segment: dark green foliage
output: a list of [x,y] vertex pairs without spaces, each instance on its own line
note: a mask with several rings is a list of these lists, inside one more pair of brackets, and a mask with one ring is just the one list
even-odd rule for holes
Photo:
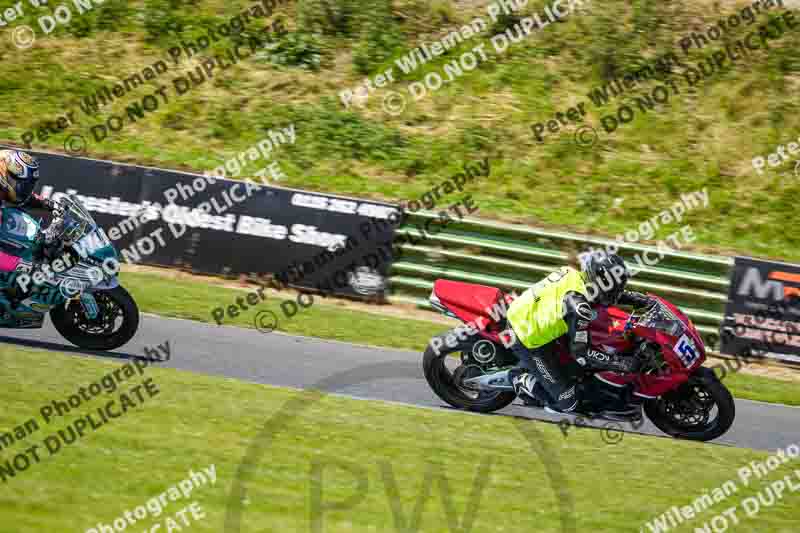
[[397,131],[384,125],[366,120],[358,114],[342,110],[338,102],[330,100],[317,109],[313,117],[313,129],[319,142],[325,146],[317,153],[338,153],[344,157],[359,160],[367,159],[380,160],[388,160],[398,153],[407,143],[406,139]]
[[271,108],[270,117],[262,121],[259,127],[265,133],[271,128],[284,127],[292,122],[304,142],[299,142],[293,149],[310,157],[318,160],[321,154],[334,154],[341,159],[381,161],[392,161],[399,158],[408,144],[406,137],[393,128],[369,120],[356,113],[344,110],[338,100],[324,96],[318,106],[287,107]]
[[220,109],[211,114],[210,137],[233,141],[240,138],[246,125],[237,121],[238,115],[230,110],[226,109]]
[[393,15],[391,0],[301,0],[298,6],[298,25],[305,31],[357,40],[353,47],[353,61],[357,71],[362,74],[367,74],[393,56],[404,44],[404,37]]
[[170,36],[179,36],[184,31],[185,25],[181,16],[176,11],[186,3],[184,0],[147,0],[141,16],[148,41],[158,41],[166,38]]
[[675,23],[672,13],[674,7],[666,3],[638,1],[630,4],[619,2],[597,13],[592,22],[590,41],[593,45],[587,48],[587,66],[593,67],[602,78],[607,80],[620,75],[630,68],[644,63],[643,56],[654,56],[661,55],[672,50],[675,35],[670,26]]
[[375,24],[365,31],[354,49],[353,56],[353,63],[358,73],[363,74],[369,74],[376,67],[382,64],[389,59],[397,55],[403,44],[403,39],[399,31],[388,28],[381,28],[379,24]]
[[96,30],[107,31],[115,31],[124,25],[134,12],[124,1],[116,0],[106,0],[106,2],[100,5],[95,5],[92,10],[80,15],[75,11],[69,24],[66,28],[67,32],[78,38],[87,37]]
[[515,13],[501,13],[497,16],[497,20],[492,25],[490,29],[490,34],[495,35],[501,33],[519,23],[523,17]]
[[370,15],[363,25],[359,40],[353,50],[353,60],[356,71],[362,74],[368,74],[375,68],[394,56],[403,46],[404,39],[397,23],[393,18],[391,0],[366,0]]
[[316,35],[302,31],[286,34],[263,55],[269,62],[279,65],[290,66],[316,71],[320,69],[323,60],[324,54],[320,40]]
[[497,131],[478,125],[473,125],[465,128],[461,133],[461,143],[464,148],[468,150],[483,151],[493,149],[497,143]]
[[360,25],[364,18],[363,14],[366,6],[361,5],[358,0],[300,0],[297,9],[299,26],[307,31],[318,32],[328,35],[351,37],[357,34],[360,29]]

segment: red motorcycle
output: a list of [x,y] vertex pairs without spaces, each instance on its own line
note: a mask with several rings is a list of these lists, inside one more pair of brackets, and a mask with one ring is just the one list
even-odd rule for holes
[[[617,307],[594,305],[596,315],[590,326],[591,341],[596,357],[602,357],[602,352],[638,358],[642,364],[638,373],[619,373],[578,365],[570,354],[563,338],[556,342],[561,364],[572,366],[577,371],[579,386],[599,387],[609,399],[640,408],[639,415],[632,420],[641,419],[641,409],[660,430],[674,437],[708,442],[723,435],[731,426],[735,417],[735,407],[732,395],[711,369],[701,366],[705,360],[705,345],[692,321],[665,299],[650,295],[654,302],[645,312],[629,314]],[[513,341],[504,315],[514,296],[488,286],[437,279],[430,298],[431,305],[446,315],[461,320],[463,325],[432,338],[424,354],[423,365],[425,377],[433,391],[443,400],[454,407],[480,412],[492,412],[508,406],[516,397],[508,377],[508,370],[517,364],[518,359],[508,347]]]

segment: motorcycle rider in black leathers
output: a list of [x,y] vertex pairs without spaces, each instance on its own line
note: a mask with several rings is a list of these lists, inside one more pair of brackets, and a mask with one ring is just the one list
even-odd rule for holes
[[[516,339],[511,348],[520,361],[509,376],[517,394],[527,403],[537,405],[546,404],[546,410],[552,413],[590,413],[613,419],[623,419],[635,415],[638,410],[622,404],[611,402],[600,393],[602,385],[591,379],[586,387],[577,387],[576,368],[559,365],[554,342],[566,335],[568,347],[578,365],[594,369],[622,372],[637,372],[640,362],[634,357],[605,353],[591,348],[590,323],[596,316],[591,305],[629,305],[635,308],[649,306],[653,300],[643,294],[624,290],[629,275],[622,258],[615,254],[593,253],[584,263],[582,273],[567,266],[555,272],[529,289],[514,301],[509,308],[507,318]],[[597,296],[591,298],[591,291]]]

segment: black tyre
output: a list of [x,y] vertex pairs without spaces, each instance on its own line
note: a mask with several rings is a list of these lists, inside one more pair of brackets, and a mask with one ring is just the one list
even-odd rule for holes
[[65,339],[79,347],[86,349],[107,351],[115,349],[127,343],[136,333],[140,320],[138,307],[128,292],[121,285],[112,289],[93,292],[99,308],[97,319],[91,320],[87,318],[79,301],[70,301],[63,305],[51,309],[50,316],[54,326]]
[[699,441],[709,441],[719,437],[728,431],[735,418],[735,404],[731,393],[709,368],[700,368],[685,384],[675,391],[658,398],[645,402],[644,409],[647,416],[661,431],[673,437]]
[[462,365],[458,365],[453,372],[447,365],[449,359],[455,364],[459,360],[447,355],[461,351],[458,347],[446,353],[441,352],[437,355],[429,344],[424,354],[423,361],[423,368],[425,377],[431,388],[443,401],[456,408],[485,413],[499,410],[511,404],[517,396],[511,391],[481,391],[469,390],[456,383],[467,377],[475,377],[483,372],[477,367],[466,368]]

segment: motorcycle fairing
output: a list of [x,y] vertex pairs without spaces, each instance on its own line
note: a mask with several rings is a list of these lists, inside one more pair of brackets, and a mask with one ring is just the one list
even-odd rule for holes
[[629,385],[633,385],[635,390],[634,394],[641,397],[648,398],[653,398],[658,397],[679,386],[688,380],[689,374],[682,373],[665,375],[641,374],[621,374],[610,371],[596,373],[597,378],[606,383],[618,387],[623,387]]
[[[686,382],[693,371],[702,364],[705,357],[704,345],[696,329],[689,319],[668,301],[651,294],[649,296],[658,300],[659,305],[644,314],[631,331],[640,338],[651,340],[661,346],[664,359],[670,367],[670,373],[662,375],[658,374],[620,374],[613,372],[598,373],[598,379],[615,386],[634,384],[637,396],[648,398],[658,397]],[[627,318],[627,314],[615,308],[608,309],[624,314]],[[594,341],[595,329],[592,323],[592,337]],[[688,359],[687,351],[695,350]]]
[[658,301],[658,305],[649,311],[637,324],[633,329],[634,334],[641,338],[651,340],[661,345],[664,359],[674,373],[690,374],[700,366],[705,359],[705,350],[703,340],[691,321],[671,303],[657,296],[649,295]]
[[624,334],[624,327],[630,315],[624,311],[615,307],[596,306],[592,308],[596,312],[597,316],[590,324],[590,333],[593,344],[602,345],[608,353],[625,352],[633,349],[633,343],[628,340]]
[[[679,328],[651,329],[656,323],[649,323],[646,318],[643,324],[634,325],[631,331],[640,338],[652,340],[662,346],[662,353],[672,372],[666,374],[621,374],[611,371],[596,373],[596,377],[607,384],[619,387],[633,385],[635,395],[646,398],[658,397],[686,382],[693,370],[702,364],[705,354],[702,341],[696,329],[689,319],[668,301],[654,295],[648,295],[659,300],[661,314],[655,313],[652,319],[665,318],[672,319],[679,323]],[[489,309],[505,312],[513,297],[494,287],[476,284],[439,279],[434,284],[431,301],[434,306],[465,322],[474,324],[482,336],[496,342],[508,342],[497,335],[503,327],[489,314]],[[624,330],[630,314],[615,306],[594,306],[597,316],[590,326],[592,342],[610,353],[633,351],[634,344]],[[568,364],[573,359],[563,338],[556,341],[556,351],[562,364]],[[690,350],[680,343],[686,338],[690,339],[697,352],[689,360],[687,355],[674,350],[678,349]],[[684,363],[688,360],[690,365]]]
[[[498,325],[491,316],[490,310],[494,309],[504,314],[511,297],[504,294],[500,289],[483,285],[439,279],[434,284],[431,299],[432,304],[443,307],[451,312],[457,318],[465,322],[474,324],[478,331],[485,332],[492,325]],[[499,341],[495,334],[489,336],[494,340]]]
[[[34,255],[36,247],[36,239],[40,229],[40,223],[27,213],[19,209],[11,207],[1,207],[0,212],[0,247],[25,261],[31,261]],[[0,327],[27,328],[39,328],[43,325],[44,315],[52,306],[55,302],[50,293],[35,294],[20,303],[16,309],[11,309],[9,300],[4,292],[0,290]],[[4,289],[9,288],[9,276],[0,276],[0,289]]]
[[15,255],[20,257],[24,260],[30,261],[33,255],[35,246],[36,238],[40,228],[39,222],[23,211],[16,208],[8,207],[4,207],[0,209],[0,242],[4,248]]

